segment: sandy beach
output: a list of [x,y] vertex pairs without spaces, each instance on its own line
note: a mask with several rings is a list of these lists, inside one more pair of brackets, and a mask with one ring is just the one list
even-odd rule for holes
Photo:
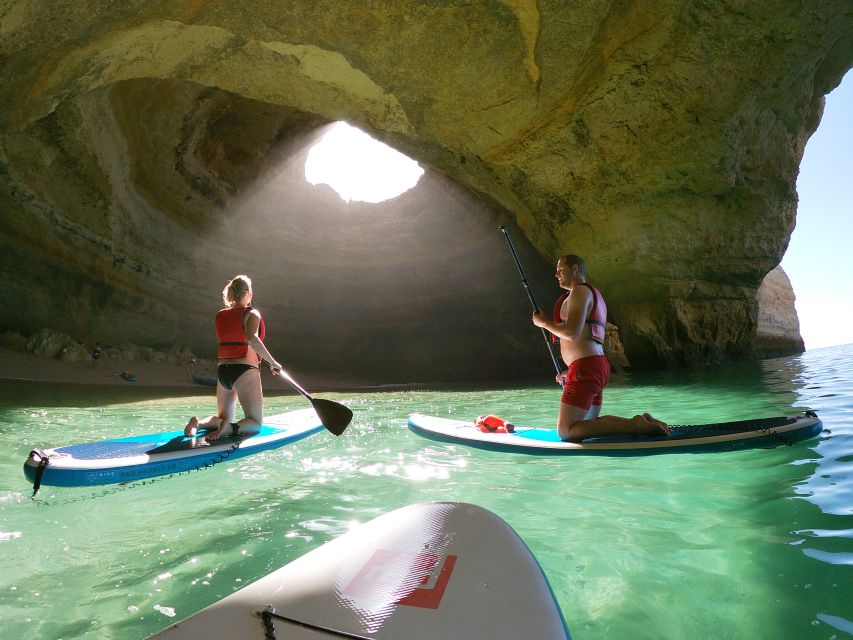
[[[93,367],[91,362],[73,362],[0,347],[0,384],[5,380],[23,380],[41,382],[92,385],[103,385],[187,388],[213,391],[212,387],[192,382],[187,368],[173,361],[117,360],[106,358],[99,360]],[[291,375],[310,392],[341,389],[358,389],[372,386],[370,382],[342,376],[332,377],[294,371],[290,371]],[[268,369],[264,368],[262,372],[265,393],[296,392],[284,381],[271,375]],[[202,360],[193,371],[199,376],[214,378],[215,364]],[[119,376],[125,371],[131,372],[137,377],[133,383]]]

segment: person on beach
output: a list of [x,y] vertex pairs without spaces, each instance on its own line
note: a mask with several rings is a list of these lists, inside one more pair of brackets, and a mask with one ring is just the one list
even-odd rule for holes
[[558,434],[563,441],[579,442],[587,438],[611,434],[621,434],[651,436],[669,435],[670,427],[647,412],[629,419],[611,415],[600,416],[603,399],[603,391],[610,378],[610,366],[603,349],[607,312],[604,300],[599,290],[585,282],[585,263],[578,255],[566,255],[557,260],[556,275],[559,286],[567,291],[558,301],[550,320],[539,310],[533,314],[532,320],[535,325],[549,331],[559,343],[562,358],[569,367],[557,376],[557,381],[564,386],[558,416]]
[[[263,420],[263,394],[259,366],[262,360],[268,363],[274,376],[281,372],[282,367],[264,346],[265,326],[261,313],[251,307],[253,294],[251,279],[245,275],[236,275],[225,287],[222,294],[225,307],[215,315],[215,327],[218,343],[218,358],[216,390],[218,413],[201,421],[194,415],[187,424],[183,433],[188,436],[195,436],[199,428],[212,429],[206,436],[207,441],[214,441],[220,438],[227,427],[232,428],[235,435],[239,429],[244,433],[261,425]],[[238,400],[246,417],[237,422],[233,422]]]

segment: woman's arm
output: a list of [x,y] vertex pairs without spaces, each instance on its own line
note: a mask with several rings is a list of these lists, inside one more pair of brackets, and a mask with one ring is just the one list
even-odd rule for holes
[[281,365],[270,353],[258,335],[260,324],[260,313],[254,309],[249,312],[246,322],[245,329],[248,343],[259,356],[269,364],[274,374],[282,369]]

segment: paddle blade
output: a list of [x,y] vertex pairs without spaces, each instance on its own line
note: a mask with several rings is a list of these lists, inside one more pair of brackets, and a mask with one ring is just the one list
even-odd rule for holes
[[352,420],[353,414],[349,408],[339,403],[324,399],[313,398],[311,401],[315,411],[326,429],[336,436],[341,435]]

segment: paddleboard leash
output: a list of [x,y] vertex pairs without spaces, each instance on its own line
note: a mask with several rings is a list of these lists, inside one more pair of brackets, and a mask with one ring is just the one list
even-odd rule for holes
[[49,463],[50,456],[40,449],[34,449],[29,454],[31,457],[36,456],[39,460],[39,464],[36,470],[34,480],[32,498],[34,498],[40,488],[41,480],[45,470]]
[[96,494],[64,500],[48,502],[36,499],[36,495],[40,488],[42,476],[50,461],[50,456],[40,449],[32,450],[30,455],[39,457],[39,464],[35,472],[33,492],[31,498],[34,503],[41,506],[47,506],[53,504],[66,504],[113,494],[134,487],[149,484],[170,478],[208,469],[228,459],[239,447],[243,440],[247,437],[239,433],[237,425],[233,425],[234,441],[228,449],[220,453],[216,459],[203,462],[193,468],[178,472],[130,482],[113,485],[112,489]]

